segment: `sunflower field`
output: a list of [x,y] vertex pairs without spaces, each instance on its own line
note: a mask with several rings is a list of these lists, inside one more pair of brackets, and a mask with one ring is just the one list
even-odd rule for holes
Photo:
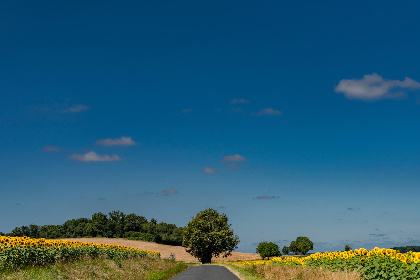
[[58,262],[65,262],[77,260],[83,257],[88,257],[92,258],[101,257],[105,257],[116,260],[125,258],[151,256],[160,257],[159,252],[141,250],[139,249],[116,245],[100,244],[72,241],[37,239],[26,237],[16,237],[0,236],[0,270],[21,268],[27,266],[41,266],[49,264],[54,264]]
[[236,262],[233,264],[248,268],[263,265],[283,265],[292,266],[313,267],[321,269],[326,269],[336,271],[340,270],[349,271],[359,271],[362,275],[364,279],[378,279],[395,280],[399,279],[416,280],[420,280],[420,252],[410,252],[403,254],[395,250],[375,248],[369,251],[363,248],[352,251],[316,253],[302,257],[279,257],[265,261],[261,260],[257,261],[246,261]]

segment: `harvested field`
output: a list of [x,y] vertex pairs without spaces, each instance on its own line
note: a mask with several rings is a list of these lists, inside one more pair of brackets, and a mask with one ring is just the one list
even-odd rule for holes
[[[164,245],[150,242],[129,240],[120,238],[70,238],[68,239],[62,239],[65,240],[100,243],[105,244],[114,244],[131,247],[137,248],[145,250],[158,251],[160,252],[163,259],[169,258],[170,254],[173,253],[178,261],[195,262],[200,262],[185,251],[185,248],[178,246]],[[245,253],[237,252],[233,252],[231,256],[224,258],[220,257],[212,260],[213,261],[227,261],[250,260],[254,260],[261,259],[260,254]]]

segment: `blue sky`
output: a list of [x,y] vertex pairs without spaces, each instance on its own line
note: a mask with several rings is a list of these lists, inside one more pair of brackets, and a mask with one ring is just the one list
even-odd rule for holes
[[420,184],[420,38],[419,1],[321,1],[177,1],[70,1],[14,1],[2,1],[0,8],[0,178],[1,204],[0,231],[9,232],[16,226],[34,224],[60,224],[70,218],[89,217],[94,213],[119,210],[183,226],[199,211],[210,207],[227,214],[235,232],[240,238],[239,251],[253,252],[260,241],[273,241],[283,247],[299,236],[308,236],[315,244],[315,251],[342,250],[347,242],[353,247],[387,247],[420,244],[419,202]]

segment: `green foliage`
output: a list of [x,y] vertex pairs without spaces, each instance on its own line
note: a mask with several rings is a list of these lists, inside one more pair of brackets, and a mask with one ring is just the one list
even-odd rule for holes
[[144,257],[148,255],[153,256],[160,257],[160,254],[155,254],[150,252],[139,250],[132,248],[116,248],[102,247],[99,245],[92,245],[68,247],[58,245],[51,247],[41,247],[26,245],[20,245],[16,246],[9,246],[1,247],[2,251],[0,254],[0,271],[7,270],[13,270],[19,268],[38,266],[44,266],[48,264],[52,264],[77,260],[86,257],[93,258],[104,257],[115,260],[125,259],[135,257]]
[[189,254],[197,258],[203,263],[211,263],[211,257],[217,257],[221,254],[225,257],[229,256],[234,249],[237,248],[237,244],[240,242],[239,238],[233,231],[228,223],[228,217],[224,214],[220,214],[215,210],[210,208],[196,214],[198,215],[190,221],[184,231],[183,244]]
[[299,254],[305,255],[308,251],[313,250],[313,242],[307,237],[296,237],[298,238],[294,241],[292,241],[289,247],[290,251],[294,252],[295,254]]
[[351,246],[348,244],[346,244],[345,247],[345,251],[349,251],[352,250]]
[[272,242],[261,242],[256,249],[256,253],[260,254],[260,255],[263,259],[271,257],[274,257],[281,256],[278,245]]
[[384,255],[385,256],[358,256],[350,258],[336,258],[332,259],[326,258],[320,258],[316,260],[307,261],[306,264],[313,267],[323,268],[333,270],[349,270],[347,271],[355,270],[360,271],[363,276],[363,279],[370,280],[368,279],[387,280],[391,279],[394,280],[416,280],[420,279],[420,265],[415,263],[408,264],[392,257]]
[[32,224],[29,226],[16,227],[8,236],[19,237],[27,236],[33,238],[57,239],[62,238],[97,237],[122,237],[131,239],[149,241],[163,244],[180,246],[182,244],[183,232],[183,228],[173,224],[159,223],[153,218],[149,223],[146,218],[135,214],[125,214],[119,211],[113,211],[106,215],[100,212],[92,215],[91,219],[83,218],[69,220],[61,225],[46,225],[40,226]]
[[282,249],[283,254],[287,255],[288,253],[289,255],[290,249],[290,248],[286,246],[285,245]]
[[[188,269],[188,265],[184,264],[186,263],[178,262],[180,263],[176,263],[176,266],[173,267],[166,271],[160,272],[153,272],[148,274],[147,279],[150,280],[164,280],[169,279],[173,276],[174,276],[187,269]],[[174,263],[175,264],[175,260]]]
[[406,246],[402,247],[394,247],[390,249],[396,250],[402,253],[406,253],[410,251],[415,252],[420,252],[420,246]]
[[179,262],[175,262],[164,259],[160,259],[146,256],[147,257],[130,258],[126,259],[114,260],[105,257],[92,259],[90,258],[83,258],[79,260],[66,263],[53,264],[40,267],[28,267],[14,271],[15,270],[0,271],[0,279],[17,280],[27,279],[38,280],[76,279],[102,279],[125,280],[164,280],[169,279],[173,276],[188,268],[186,264]]

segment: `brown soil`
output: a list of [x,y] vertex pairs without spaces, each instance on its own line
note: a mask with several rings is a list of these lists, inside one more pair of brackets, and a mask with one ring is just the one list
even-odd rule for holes
[[[65,240],[87,242],[91,242],[105,244],[113,244],[153,251],[159,251],[161,254],[161,258],[165,259],[169,258],[170,254],[173,253],[177,261],[195,262],[199,262],[198,260],[185,251],[185,247],[178,246],[164,245],[150,242],[129,240],[120,238],[72,238],[68,239],[63,239]],[[213,258],[212,261],[225,261],[248,260],[254,260],[261,259],[259,254],[246,253],[236,252],[232,252],[232,255],[226,258],[218,257],[220,258]]]

